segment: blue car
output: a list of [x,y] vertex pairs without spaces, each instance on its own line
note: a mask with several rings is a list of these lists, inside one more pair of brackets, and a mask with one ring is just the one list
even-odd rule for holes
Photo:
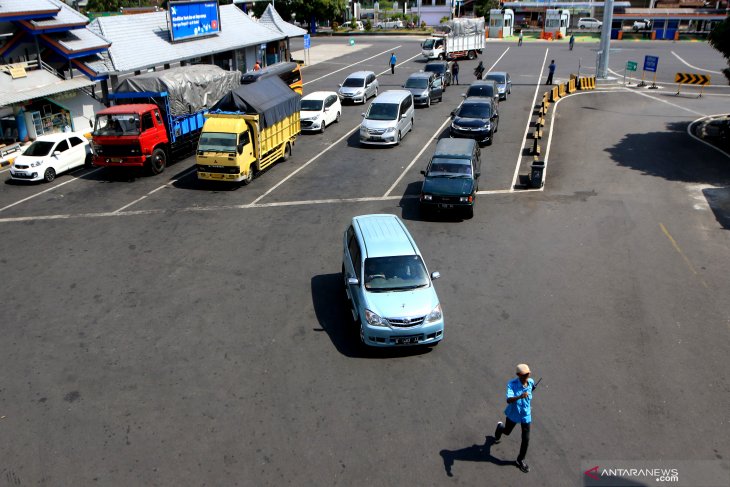
[[376,347],[424,345],[436,345],[444,338],[444,316],[433,283],[440,275],[437,271],[429,274],[418,248],[402,221],[396,215],[384,214],[355,216],[344,233],[342,274],[353,317],[359,328],[360,339],[363,344]]

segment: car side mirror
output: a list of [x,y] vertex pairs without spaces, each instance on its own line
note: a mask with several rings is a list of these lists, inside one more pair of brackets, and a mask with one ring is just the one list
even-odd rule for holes
[[237,147],[237,151],[239,155],[242,154],[244,147],[245,144],[243,143],[239,143]]
[[462,96],[462,98],[466,98],[466,94],[464,93],[460,96]]
[[350,285],[359,285],[359,282],[357,278],[349,277],[347,280],[347,284]]
[[361,113],[361,117],[365,117],[365,113],[363,113],[365,112]]
[[435,280],[441,277],[440,272],[436,271],[435,271],[431,273],[431,279],[434,280]]
[[404,83],[403,85],[401,85],[402,88],[406,88],[405,87]]
[[450,114],[451,118],[454,118],[455,116],[455,111],[452,111]]
[[481,173],[478,171],[474,173],[475,175],[475,177],[480,177]]
[[426,171],[425,170],[421,170],[420,173],[421,174],[425,176],[426,175]]
[[342,87],[342,84],[338,84],[338,87]]
[[403,119],[405,119],[407,116],[407,114],[403,113],[405,114],[402,114],[400,118]]

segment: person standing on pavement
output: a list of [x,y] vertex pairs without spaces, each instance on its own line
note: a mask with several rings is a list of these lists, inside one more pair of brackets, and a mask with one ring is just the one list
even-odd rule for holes
[[575,41],[575,37],[574,34],[571,34],[569,41],[569,48],[572,52],[574,45]]
[[521,46],[523,42],[523,34],[522,30],[520,30],[518,38],[518,46]]
[[397,61],[395,53],[393,52],[391,55],[389,63],[390,63],[391,70],[391,74],[394,74],[395,66]]
[[506,394],[507,407],[504,412],[506,416],[505,422],[498,422],[494,435],[495,444],[500,442],[502,435],[509,435],[518,422],[521,427],[521,443],[516,465],[524,473],[529,472],[529,467],[525,461],[525,459],[529,444],[531,420],[531,408],[532,392],[535,386],[533,381],[530,377],[530,370],[528,364],[517,364],[516,369],[517,378],[513,379],[507,383]]
[[484,71],[484,67],[482,61],[481,62],[480,60],[478,65],[474,70],[474,74],[477,80],[481,80]]
[[546,82],[547,85],[552,85],[553,81],[553,78],[556,67],[555,61],[551,59],[551,63],[548,67],[549,71]]
[[457,60],[454,60],[452,68],[452,76],[455,84],[459,86],[459,72],[460,68]]

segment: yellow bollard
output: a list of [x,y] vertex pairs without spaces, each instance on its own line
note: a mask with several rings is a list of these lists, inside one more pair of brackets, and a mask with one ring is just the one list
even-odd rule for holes
[[559,96],[562,97],[566,96],[567,92],[566,91],[566,83],[561,83],[559,86]]

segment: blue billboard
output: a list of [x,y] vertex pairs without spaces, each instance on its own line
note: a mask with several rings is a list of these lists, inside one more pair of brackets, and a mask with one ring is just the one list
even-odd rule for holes
[[221,28],[220,23],[220,15],[218,1],[206,1],[169,2],[168,23],[171,38],[172,42],[181,40],[194,38],[218,34]]

